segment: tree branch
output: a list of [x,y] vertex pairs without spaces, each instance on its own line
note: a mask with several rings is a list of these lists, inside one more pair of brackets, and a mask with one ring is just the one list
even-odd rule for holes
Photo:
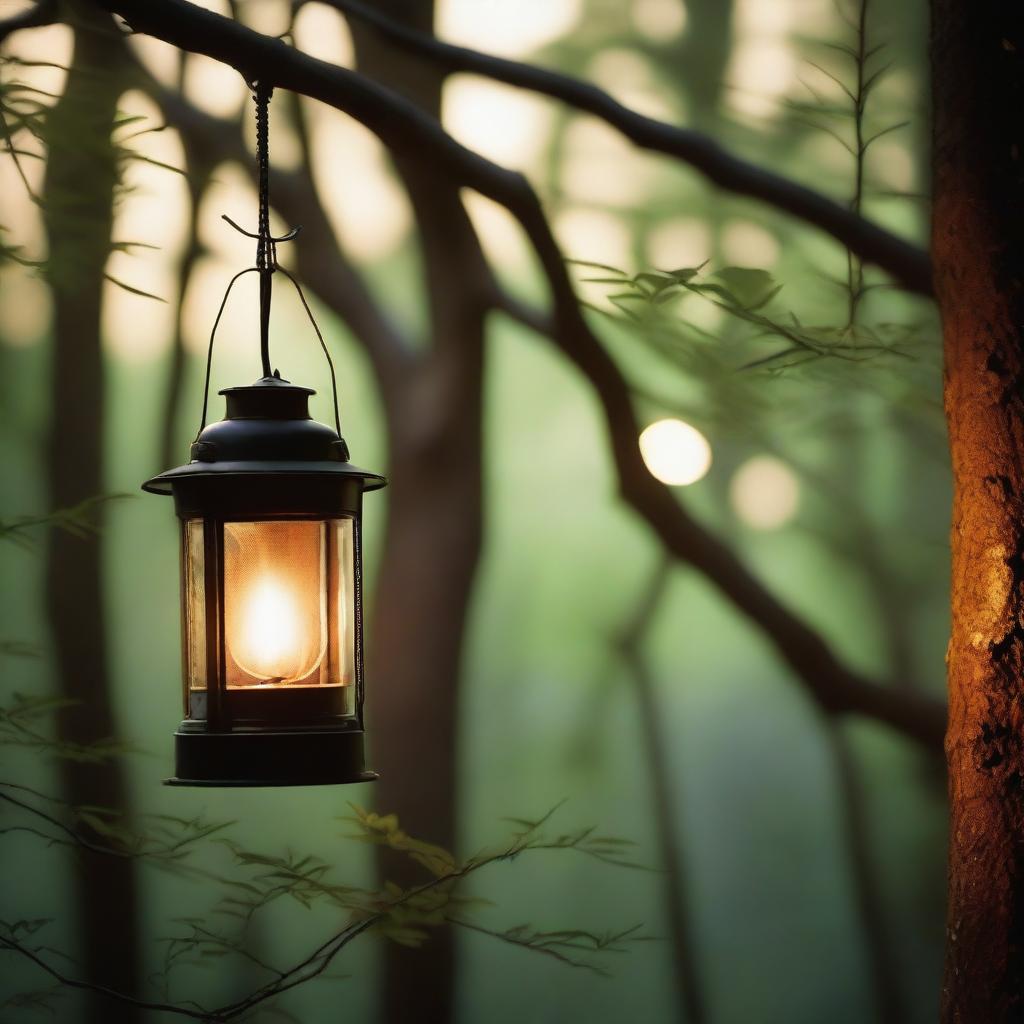
[[202,1021],[218,1021],[224,1019],[200,1010],[192,1010],[185,1006],[137,999],[126,993],[106,986],[76,979],[56,969],[32,950],[21,944],[10,939],[0,936],[0,949],[16,953],[32,962],[61,985],[90,992],[136,1008],[183,1016]]
[[645,469],[636,441],[639,431],[627,382],[583,317],[567,269],[536,194],[524,176],[500,167],[460,145],[406,99],[351,71],[309,57],[280,42],[181,0],[98,0],[103,6],[127,19],[134,29],[232,65],[250,81],[261,76],[270,84],[317,98],[358,118],[396,152],[431,160],[464,187],[473,188],[507,208],[519,220],[539,258],[552,291],[554,310],[551,318],[529,318],[553,340],[593,385],[601,400],[623,498],[645,518],[675,557],[696,567],[768,637],[814,699],[830,713],[858,712],[886,723],[933,750],[941,748],[945,717],[941,702],[922,696],[906,694],[864,678],[843,665],[822,638],[771,594],[726,545],[689,516],[673,494]]
[[486,54],[444,42],[394,22],[358,0],[324,0],[327,4],[368,24],[405,49],[445,67],[448,71],[472,73],[554,98],[604,120],[639,147],[668,155],[691,165],[717,186],[765,202],[826,232],[865,261],[887,270],[906,290],[928,296],[932,295],[930,260],[926,252],[826,196],[781,175],[740,159],[707,135],[659,121],[632,111],[595,85],[558,72]]
[[657,565],[616,640],[619,654],[631,678],[636,696],[649,776],[655,833],[659,849],[665,890],[664,909],[675,967],[673,974],[680,1020],[690,1024],[705,1024],[708,1018],[706,996],[698,959],[698,945],[689,887],[689,855],[679,833],[684,816],[680,810],[679,788],[674,792],[668,747],[664,733],[664,710],[658,698],[655,674],[646,654],[645,645],[648,633],[668,590],[674,563],[660,551]]
[[739,610],[760,628],[821,708],[829,714],[856,713],[882,721],[935,752],[940,752],[945,725],[945,709],[939,701],[878,684],[846,668],[816,632],[776,599],[727,546],[689,515],[671,492],[647,471],[636,442],[640,430],[633,411],[629,386],[618,367],[593,335],[580,314],[559,253],[538,205],[521,221],[544,264],[555,295],[556,314],[549,318],[505,296],[502,308],[517,321],[554,340],[592,383],[601,402],[610,437],[622,496],[648,522],[674,557],[695,567]]

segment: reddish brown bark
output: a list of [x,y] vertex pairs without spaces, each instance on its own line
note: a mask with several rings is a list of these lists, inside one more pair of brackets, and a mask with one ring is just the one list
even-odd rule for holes
[[999,1024],[1024,1020],[1024,716],[1021,703],[1024,660],[1024,188],[1024,143],[1021,114],[1024,85],[1024,11],[996,0],[933,0],[933,61],[935,116],[934,245],[935,282],[944,324],[946,371],[945,396],[955,483],[952,536],[952,634],[948,654],[950,707],[946,747],[950,774],[951,826],[946,966],[943,987],[943,1020],[949,1024]]

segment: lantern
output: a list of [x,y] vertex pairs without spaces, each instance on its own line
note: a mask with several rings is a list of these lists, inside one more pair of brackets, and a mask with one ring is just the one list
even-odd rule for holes
[[352,465],[340,429],[334,380],[335,429],[310,419],[308,402],[313,390],[292,384],[270,369],[268,338],[271,276],[280,269],[266,224],[266,109],[270,91],[257,88],[257,112],[262,115],[260,228],[256,272],[260,272],[262,377],[250,386],[225,388],[226,417],[206,426],[206,404],[189,463],[162,473],[142,485],[148,492],[173,495],[181,527],[181,587],[185,718],[175,735],[176,775],[170,784],[246,786],[345,783],[375,778],[364,768],[361,559],[362,493],[384,486],[384,478]]

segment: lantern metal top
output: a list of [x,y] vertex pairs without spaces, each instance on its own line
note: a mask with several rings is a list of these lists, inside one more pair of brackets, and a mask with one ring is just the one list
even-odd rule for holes
[[158,494],[172,494],[175,483],[198,478],[251,477],[267,474],[298,474],[358,479],[364,492],[379,489],[387,484],[384,477],[350,464],[347,444],[337,431],[310,418],[307,399],[316,392],[274,375],[264,377],[248,386],[226,388],[218,392],[226,397],[226,415],[223,420],[205,426],[191,445],[191,462],[154,476],[142,485],[144,490]]

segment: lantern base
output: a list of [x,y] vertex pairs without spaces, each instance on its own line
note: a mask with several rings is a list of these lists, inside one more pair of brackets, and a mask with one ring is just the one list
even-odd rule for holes
[[378,773],[365,769],[362,730],[241,730],[223,733],[195,731],[195,723],[188,722],[175,735],[175,776],[164,783],[175,786],[218,787],[266,787],[332,785],[373,781]]

